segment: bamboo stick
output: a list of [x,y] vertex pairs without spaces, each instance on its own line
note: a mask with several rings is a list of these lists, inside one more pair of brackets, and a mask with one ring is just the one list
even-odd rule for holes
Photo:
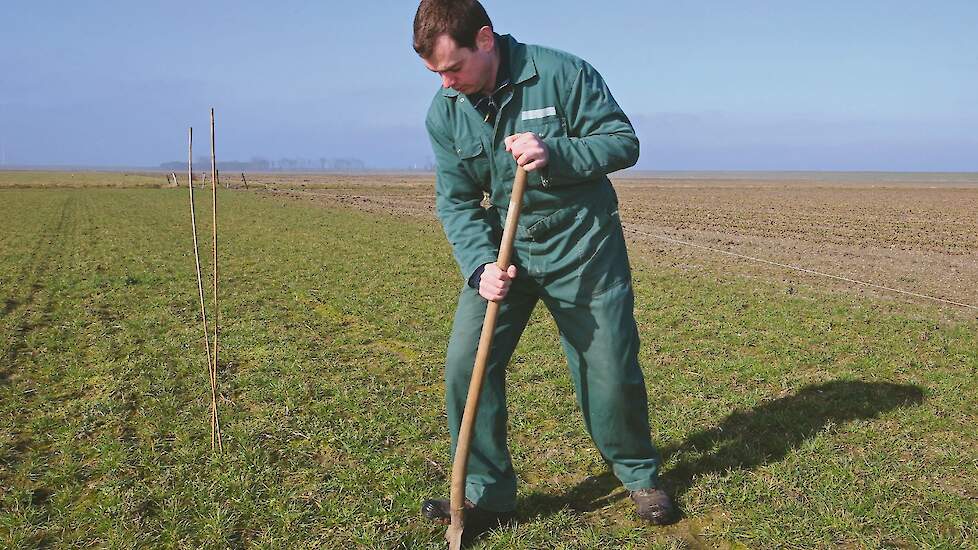
[[190,195],[190,208],[197,282],[200,303],[201,315],[209,380],[211,385],[212,400],[210,414],[212,451],[215,443],[216,421],[214,395],[215,383],[207,322],[199,254],[195,216],[194,199],[192,177],[193,173],[192,164],[192,127],[188,132],[188,187]]
[[212,398],[218,448],[223,452],[223,444],[218,411],[217,388],[219,357],[218,353],[219,323],[218,290],[218,252],[217,235],[218,229],[217,206],[217,175],[215,141],[215,130],[214,111],[212,107],[210,111],[211,163],[211,178],[213,223],[212,227],[213,243],[213,297],[214,319],[213,362],[212,361],[213,379]]

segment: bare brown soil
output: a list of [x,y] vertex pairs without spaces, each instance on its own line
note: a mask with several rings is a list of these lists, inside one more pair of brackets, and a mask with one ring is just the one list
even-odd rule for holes
[[[615,178],[624,223],[633,254],[657,264],[758,278],[761,283],[780,285],[789,293],[798,285],[836,289],[883,297],[896,302],[930,304],[973,317],[978,311],[826,278],[665,240],[670,239],[967,304],[978,305],[978,175],[846,174],[819,176],[758,174],[727,177],[706,174],[691,176],[628,176]],[[433,217],[433,175],[319,175],[261,176],[255,180],[257,187],[303,200],[396,215]]]

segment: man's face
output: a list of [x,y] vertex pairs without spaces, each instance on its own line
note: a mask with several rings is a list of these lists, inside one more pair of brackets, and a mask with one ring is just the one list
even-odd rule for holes
[[427,69],[440,74],[443,88],[452,88],[464,94],[471,94],[490,91],[494,83],[493,63],[494,38],[490,27],[484,27],[479,32],[474,49],[459,47],[449,35],[439,36],[430,57],[423,60]]

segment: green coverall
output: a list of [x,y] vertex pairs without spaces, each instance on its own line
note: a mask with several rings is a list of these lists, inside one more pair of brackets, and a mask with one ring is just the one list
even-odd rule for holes
[[[617,207],[617,197],[606,174],[635,164],[640,149],[634,130],[597,71],[579,58],[560,51],[520,43],[508,35],[496,37],[503,42],[512,83],[493,125],[487,124],[463,93],[444,88],[435,95],[425,121],[437,162],[436,211],[465,279],[481,266],[496,260],[516,165],[502,142],[507,135],[532,131],[542,138],[550,153],[547,167],[530,173],[512,259],[519,272],[501,306],[475,427],[466,482],[466,497],[481,508],[503,513],[515,509],[517,484],[506,441],[507,421],[504,371],[537,301],[542,300],[556,321],[587,429],[604,459],[628,490],[656,487],[660,456],[650,441],[646,387],[638,362],[639,338],[634,316],[630,270]],[[447,413],[454,453],[487,301],[466,284],[460,295],[446,358]],[[480,206],[484,191],[489,193],[490,208]]]

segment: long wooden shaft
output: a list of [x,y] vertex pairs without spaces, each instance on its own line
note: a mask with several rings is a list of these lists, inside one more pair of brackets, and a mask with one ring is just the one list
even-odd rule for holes
[[[450,499],[451,515],[451,525],[446,535],[451,549],[459,548],[464,524],[464,508],[466,473],[473,430],[478,411],[480,395],[495,330],[500,304],[495,301],[489,301],[487,308],[460,428],[452,471]],[[501,270],[506,271],[510,265],[514,240],[526,185],[526,172],[521,166],[517,168],[499,253],[496,264]]]
[[213,353],[213,360],[212,364],[213,376],[212,400],[218,448],[223,452],[223,444],[218,411],[217,389],[218,359],[219,319],[218,294],[218,256],[217,233],[218,229],[217,206],[217,173],[215,143],[215,129],[214,108],[210,109],[211,164],[211,178],[213,223],[212,227],[213,241],[213,300],[214,322]]
[[212,397],[210,416],[212,450],[215,445],[215,433],[216,427],[215,422],[216,418],[213,399],[215,383],[209,339],[209,332],[207,327],[206,312],[203,289],[195,217],[194,199],[192,179],[193,174],[192,161],[192,127],[188,133],[188,187],[190,195],[190,207],[197,282],[199,294],[204,341],[209,380],[211,385]]

